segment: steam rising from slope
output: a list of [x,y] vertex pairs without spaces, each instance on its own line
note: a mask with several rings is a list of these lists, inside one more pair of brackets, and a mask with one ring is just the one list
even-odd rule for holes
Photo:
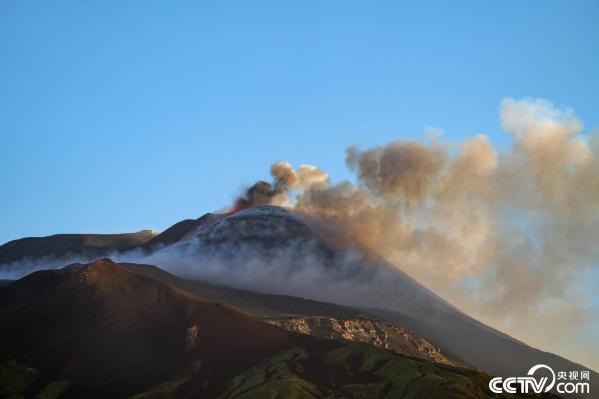
[[272,200],[260,203],[281,204],[289,200],[288,191],[295,192],[294,207],[299,211],[318,215],[332,222],[325,225],[335,237],[367,246],[474,316],[537,345],[560,342],[569,346],[573,328],[596,332],[597,310],[589,305],[588,298],[597,277],[599,225],[599,147],[597,138],[581,135],[582,125],[570,110],[560,110],[548,102],[536,99],[505,99],[500,106],[501,123],[505,131],[512,135],[513,147],[503,153],[494,149],[488,137],[482,134],[460,143],[440,142],[393,142],[386,145],[362,150],[354,146],[347,148],[346,164],[357,176],[357,185],[346,181],[331,185],[326,173],[316,167],[303,165],[295,170],[286,162],[276,162],[270,170],[275,179]]

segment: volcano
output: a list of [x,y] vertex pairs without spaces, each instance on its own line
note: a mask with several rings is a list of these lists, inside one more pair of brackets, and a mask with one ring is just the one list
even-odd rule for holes
[[[62,387],[62,397],[175,397],[263,397],[267,395],[310,397],[354,397],[352,392],[376,392],[355,397],[397,397],[410,379],[422,377],[428,383],[415,383],[411,394],[444,397],[488,397],[488,375],[512,376],[525,375],[532,364],[547,364],[555,370],[579,370],[588,368],[547,352],[543,352],[471,318],[381,257],[361,247],[339,242],[317,217],[274,206],[255,206],[233,214],[212,214],[180,222],[158,235],[153,234],[117,253],[118,263],[106,258],[89,263],[80,261],[55,270],[40,270],[13,282],[4,281],[0,287],[0,371],[5,375],[17,375],[20,386],[4,388],[6,392],[34,395],[46,389]],[[54,252],[36,249],[29,258],[41,256],[38,268],[42,269]],[[592,389],[596,389],[597,373],[591,372]],[[109,254],[115,247],[108,245],[98,251]],[[356,377],[363,387],[350,386]]]
[[[385,260],[363,248],[342,245],[323,228],[321,222],[308,215],[299,214],[291,210],[274,206],[257,206],[216,221],[180,242],[154,253],[147,259],[168,270],[176,270],[184,275],[239,288],[270,294],[282,294],[351,307],[380,320],[404,326],[432,343],[448,356],[493,375],[510,376],[525,375],[533,364],[547,364],[555,370],[580,370],[588,368],[557,355],[534,348],[470,317]],[[598,374],[592,371],[591,381],[599,381]]]

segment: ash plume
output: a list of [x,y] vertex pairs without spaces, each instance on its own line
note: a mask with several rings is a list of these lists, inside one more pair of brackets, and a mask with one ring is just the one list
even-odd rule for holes
[[272,204],[273,205],[282,205],[286,203],[288,198],[287,193],[290,186],[297,183],[298,178],[296,173],[289,163],[285,162],[276,162],[271,167],[271,174],[274,179],[274,184],[264,181],[258,181],[246,190],[241,196],[237,198],[231,212],[234,213],[253,206]]
[[365,150],[352,145],[346,152],[346,164],[356,177],[355,183],[344,181],[332,184],[323,170],[304,164],[295,171],[287,162],[277,162],[271,170],[274,180],[270,204],[278,205],[289,201],[289,191],[295,194],[290,204],[296,211],[328,221],[322,225],[335,239],[364,246],[376,252],[468,313],[489,324],[541,347],[560,345],[577,357],[593,363],[593,350],[582,349],[570,341],[574,335],[587,340],[597,332],[599,312],[589,299],[597,289],[599,249],[596,242],[599,237],[599,140],[596,135],[582,134],[582,124],[570,109],[561,110],[547,101],[536,99],[502,100],[499,114],[502,126],[512,139],[512,148],[501,151],[494,148],[488,136],[480,134],[458,143],[433,139],[428,142],[395,142]]
[[265,181],[258,181],[246,190],[235,202],[231,210],[231,214],[253,206],[264,205],[289,205],[289,198],[288,194],[290,189],[295,188],[304,189],[310,186],[326,183],[328,176],[314,166],[306,165],[301,165],[297,171],[287,162],[279,161],[274,163],[271,167],[270,173],[274,180],[272,184]]

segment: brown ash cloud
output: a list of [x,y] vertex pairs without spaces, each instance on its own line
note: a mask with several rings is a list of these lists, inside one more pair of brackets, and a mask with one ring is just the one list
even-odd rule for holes
[[275,182],[257,204],[288,205],[305,214],[316,215],[327,222],[321,225],[336,239],[364,246],[379,254],[473,316],[515,336],[542,347],[560,345],[566,354],[593,363],[598,348],[584,348],[571,342],[573,336],[588,338],[598,331],[598,312],[589,299],[597,288],[599,221],[599,140],[596,134],[585,134],[580,120],[568,109],[559,109],[547,101],[527,98],[522,100],[506,99],[501,102],[499,116],[503,130],[511,136],[512,146],[498,151],[484,133],[458,143],[440,140],[395,142],[367,149],[350,146],[346,152],[346,164],[355,175],[355,180],[332,183],[325,171],[305,164],[294,170],[288,162],[276,162],[270,170]]

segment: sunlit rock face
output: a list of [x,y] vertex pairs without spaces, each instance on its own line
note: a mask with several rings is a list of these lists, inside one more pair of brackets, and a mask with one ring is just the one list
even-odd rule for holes
[[341,319],[326,317],[295,317],[287,318],[264,319],[264,321],[293,332],[331,339],[345,339],[355,341],[367,342],[379,347],[390,350],[400,354],[419,358],[439,363],[453,364],[442,352],[428,341],[403,327],[378,320],[362,318],[348,319]]

